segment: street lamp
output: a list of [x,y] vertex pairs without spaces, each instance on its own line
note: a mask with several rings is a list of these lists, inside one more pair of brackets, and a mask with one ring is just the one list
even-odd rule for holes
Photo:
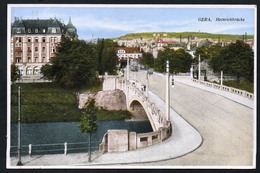
[[149,77],[148,79],[149,75],[149,69],[147,70],[146,79],[146,93],[147,99],[149,97],[149,93],[148,89],[149,83]]
[[201,69],[200,64],[201,66],[200,61],[200,54],[199,54],[198,67],[198,80],[200,80],[200,67]]
[[129,80],[129,63],[130,65],[129,61],[129,57],[127,57],[127,80]]
[[20,91],[21,89],[19,85],[18,90],[18,159],[17,166],[21,166],[23,165],[21,161],[21,122],[20,124],[21,118],[21,91]]
[[169,62],[167,59],[166,64],[166,97],[165,102],[166,106],[165,104],[166,108],[166,118],[168,122],[170,119],[170,90],[169,83],[170,85],[169,78]]

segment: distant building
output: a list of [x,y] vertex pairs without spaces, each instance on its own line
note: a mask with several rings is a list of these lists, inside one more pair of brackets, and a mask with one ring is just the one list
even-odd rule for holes
[[142,53],[140,52],[139,48],[135,47],[121,47],[116,49],[117,53],[117,56],[119,60],[127,60],[127,58],[133,59],[137,59],[136,60],[142,57]]
[[66,25],[57,19],[28,19],[26,20],[15,17],[15,20],[11,27],[11,63],[17,65],[22,78],[26,78],[36,79],[41,77],[40,71],[41,67],[47,63],[49,63],[51,59],[55,57],[55,54],[57,50],[57,47],[61,40],[61,36],[66,36],[72,39],[77,39],[77,30],[72,23],[70,17],[68,24]]

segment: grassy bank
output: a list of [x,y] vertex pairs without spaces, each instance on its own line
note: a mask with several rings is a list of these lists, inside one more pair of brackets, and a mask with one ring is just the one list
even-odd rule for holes
[[254,84],[253,82],[245,81],[241,81],[231,80],[229,81],[223,81],[223,85],[224,85],[235,88],[248,91],[248,92],[253,93],[254,93]]
[[[31,123],[42,122],[64,122],[79,121],[81,116],[81,112],[78,108],[76,93],[80,90],[67,90],[60,87],[52,83],[32,83],[28,84],[22,83],[24,84],[20,84],[21,88],[21,122]],[[130,114],[126,111],[109,111],[100,109],[97,116],[98,120],[126,119]],[[13,123],[17,122],[18,108],[18,84],[13,84],[11,87],[11,122]],[[81,88],[80,91],[84,91],[88,90],[95,91],[101,88],[99,86],[88,88]]]

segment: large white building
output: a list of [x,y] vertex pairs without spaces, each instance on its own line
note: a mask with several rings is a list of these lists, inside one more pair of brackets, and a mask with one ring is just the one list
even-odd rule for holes
[[17,18],[15,17],[14,23],[12,23],[11,32],[11,64],[15,64],[18,68],[20,72],[21,77],[24,79],[28,78],[33,79],[37,79],[41,77],[40,71],[41,67],[47,63],[49,63],[51,59],[55,57],[55,53],[57,52],[57,47],[61,40],[62,35],[77,39],[77,31],[74,25],[72,24],[70,18],[67,26],[56,18],[52,19],[30,19],[26,20]]
[[117,48],[117,56],[119,60],[127,60],[128,58],[131,59],[137,60],[141,58],[142,57],[142,53],[140,52],[139,48],[135,47],[119,47],[121,48]]

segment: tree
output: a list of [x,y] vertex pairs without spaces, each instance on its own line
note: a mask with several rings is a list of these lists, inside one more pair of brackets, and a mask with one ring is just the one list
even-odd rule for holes
[[250,81],[253,81],[254,71],[254,53],[251,47],[247,44],[242,41],[238,40],[237,39],[236,43],[232,43],[227,46],[226,46],[220,50],[219,54],[216,54],[216,56],[212,57],[211,62],[210,60],[209,64],[213,69],[216,72],[224,71],[227,74],[236,76],[238,81],[242,77]]
[[197,63],[198,63],[198,60],[199,54],[202,62],[204,59],[211,59],[213,57],[217,56],[222,48],[220,45],[212,45],[208,47],[204,46],[197,48],[195,53],[194,56],[195,54],[194,62]]
[[116,45],[117,47],[117,43],[113,42],[113,40],[109,39],[99,39],[97,43],[97,56],[98,68],[99,74],[104,74],[104,72],[107,72],[111,74],[115,74],[117,70],[117,66],[116,68],[117,62],[117,56],[115,50]]
[[165,66],[166,60],[169,60],[169,62],[170,70],[169,68],[170,73],[174,73],[185,72],[189,71],[192,62],[192,58],[190,54],[184,51],[184,49],[178,49],[175,51],[174,49],[166,48],[162,51],[159,51],[158,56],[155,60],[155,70],[161,72],[165,72]]
[[46,65],[42,67],[41,71],[44,77],[57,83],[62,87],[67,88],[77,88],[83,85],[89,84],[95,80],[97,64],[96,59],[96,47],[92,44],[88,44],[84,41],[76,40],[71,41],[69,38],[63,37],[55,57],[51,61],[51,63]]
[[18,67],[16,65],[12,64],[11,67],[11,81],[13,82],[20,78],[20,73]]
[[90,163],[91,159],[91,134],[97,130],[96,123],[97,118],[96,115],[97,111],[95,106],[95,102],[94,99],[90,99],[85,106],[82,111],[82,115],[79,126],[80,128],[80,132],[83,133],[88,133],[89,139],[88,151],[89,155],[88,160]]
[[140,63],[146,67],[153,68],[154,66],[154,59],[152,53],[148,52],[149,53],[143,53],[143,55],[141,59],[140,58]]

